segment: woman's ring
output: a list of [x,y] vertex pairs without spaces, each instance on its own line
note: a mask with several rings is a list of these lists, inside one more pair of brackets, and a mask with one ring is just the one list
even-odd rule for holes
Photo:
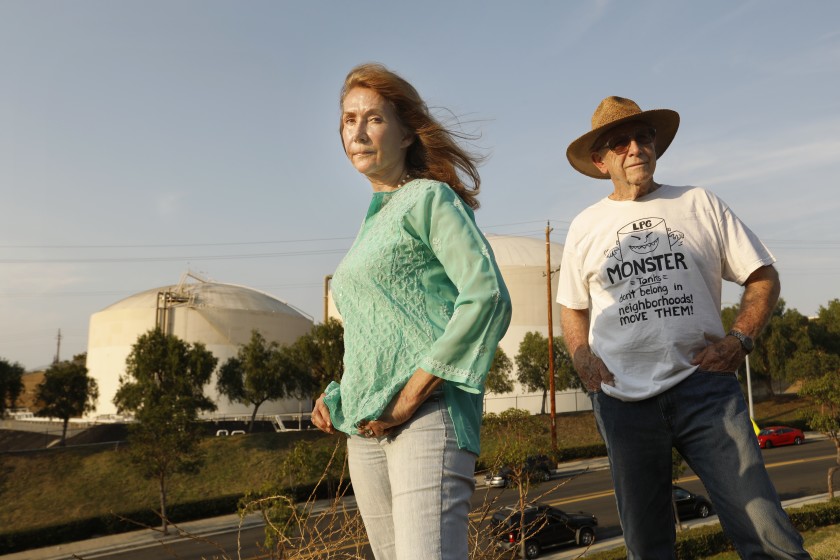
[[371,429],[369,428],[365,430],[364,433],[367,437],[371,437],[374,435],[374,431]]

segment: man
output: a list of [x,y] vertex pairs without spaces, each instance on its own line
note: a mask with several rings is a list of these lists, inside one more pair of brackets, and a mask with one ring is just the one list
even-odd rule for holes
[[[629,558],[674,558],[675,527],[671,499],[671,447],[676,448],[704,483],[724,527],[743,558],[808,558],[767,474],[735,372],[753,346],[777,301],[780,285],[770,252],[718,197],[701,188],[660,185],[654,179],[655,164],[673,140],[679,125],[679,114],[667,109],[643,111],[630,99],[610,97],[602,101],[592,117],[592,130],[570,144],[566,155],[574,169],[592,178],[612,180],[613,193],[579,214],[570,226],[562,260],[558,293],[564,337],[579,376],[590,394],[598,427],[606,443]],[[745,286],[733,330],[725,333],[720,318],[722,278]]]

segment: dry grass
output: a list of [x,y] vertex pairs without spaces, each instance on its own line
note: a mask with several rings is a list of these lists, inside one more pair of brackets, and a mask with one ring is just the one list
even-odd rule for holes
[[[27,454],[0,455],[0,503],[15,503],[14,508],[0,508],[0,527],[8,531],[41,527],[112,513],[124,513],[145,509],[157,509],[159,505],[155,482],[141,479],[126,459],[124,449],[109,446],[61,449]],[[298,434],[263,433],[224,438],[208,438],[200,444],[206,455],[206,465],[197,476],[177,475],[171,478],[169,503],[174,504],[247,492],[274,482],[278,467],[290,447],[300,439],[311,441],[313,445],[332,447],[334,439],[313,432]]]
[[[60,450],[23,454],[0,454],[0,503],[14,504],[14,507],[0,508],[0,526],[5,530],[20,530],[52,525],[114,512],[119,513],[157,507],[158,501],[154,483],[138,477],[124,458],[122,450],[112,446]],[[276,474],[287,452],[300,440],[330,449],[334,446],[335,439],[313,431],[300,433],[262,433],[226,438],[207,438],[201,445],[207,456],[206,466],[197,476],[173,476],[170,492],[170,504],[241,493],[277,483]],[[557,416],[558,448],[566,448],[601,444],[591,412],[564,413]],[[798,419],[807,402],[782,398],[755,404],[758,423],[786,423]],[[550,449],[550,429],[547,415],[530,417],[526,430],[546,449]],[[488,434],[482,441],[483,456],[488,457],[503,444]]]
[[[368,560],[370,556],[365,529],[358,510],[347,510],[344,494],[328,502],[315,501],[314,492],[304,504],[298,504],[284,496],[275,494],[248,500],[239,511],[242,516],[255,512],[260,513],[266,525],[266,538],[261,554],[271,559],[296,560],[326,559],[343,560]],[[485,497],[485,502],[470,513],[469,538],[470,560],[513,560],[515,553],[497,548],[488,536],[487,522],[497,507],[498,493],[492,498]],[[337,461],[344,457],[339,486],[346,489],[348,485],[340,484],[346,480],[347,472],[346,458],[339,448],[340,442],[334,448],[330,462]],[[219,550],[216,558],[223,560],[240,560],[242,556],[241,546],[235,551]],[[522,490],[524,499],[528,489],[527,484]],[[317,485],[325,483],[323,476]],[[195,535],[196,540],[204,540]]]
[[777,425],[798,424],[802,422],[803,414],[812,407],[810,400],[806,398],[799,398],[795,395],[780,395],[760,402],[754,403],[754,413],[756,422],[762,427],[772,425]]
[[[803,533],[806,549],[812,556],[813,560],[840,560],[840,526],[831,526],[823,527]],[[711,556],[706,560],[739,560],[739,556],[735,551],[732,551]]]

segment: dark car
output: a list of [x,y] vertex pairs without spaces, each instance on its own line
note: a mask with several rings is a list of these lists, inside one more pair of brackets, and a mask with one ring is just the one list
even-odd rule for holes
[[712,507],[710,501],[701,495],[693,493],[681,487],[674,485],[672,488],[673,496],[676,506],[678,516],[681,520],[694,517],[705,518],[709,516],[712,512]]
[[[540,455],[527,458],[523,465],[523,473],[529,480],[542,481],[548,481],[556,465],[545,455]],[[513,481],[513,468],[506,466],[495,472],[488,472],[485,476],[485,483],[491,487],[499,487],[503,488],[512,485]]]
[[770,426],[760,430],[757,436],[759,447],[767,449],[777,446],[784,445],[799,445],[804,441],[805,437],[804,433],[800,429],[784,426]]
[[[596,516],[586,512],[567,512],[544,504],[531,504],[524,509],[525,545],[525,554],[528,559],[536,558],[544,549],[566,544],[576,544],[582,546],[589,546],[595,541],[595,528],[598,523]],[[493,537],[499,546],[509,550],[520,545],[520,509],[507,506],[497,511],[491,519]]]

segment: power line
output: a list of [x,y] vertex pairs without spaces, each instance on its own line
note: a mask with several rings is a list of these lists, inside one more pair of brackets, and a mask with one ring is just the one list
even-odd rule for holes
[[165,248],[210,247],[261,245],[334,241],[341,241],[352,240],[354,237],[331,237],[329,238],[294,239],[286,240],[260,241],[230,242],[196,243],[143,244],[99,244],[95,245],[75,244],[62,245],[64,244],[39,245],[28,244],[22,245],[0,245],[0,249],[122,249]]
[[[342,236],[338,237],[310,238],[277,240],[258,240],[235,242],[179,243],[139,244],[13,244],[0,244],[0,249],[129,249],[191,248],[200,247],[218,247],[300,243],[309,243],[343,241],[352,241],[356,236]],[[483,226],[485,230],[492,228],[501,228],[526,224],[543,224],[545,219],[507,223]],[[552,220],[553,223],[571,223],[563,220]]]
[[51,259],[47,258],[37,259],[0,259],[0,264],[22,264],[45,263],[63,264],[76,263],[86,263],[90,264],[101,263],[157,262],[190,261],[225,260],[253,259],[334,254],[341,254],[347,251],[347,247],[342,249],[332,249],[308,251],[299,251],[268,253],[217,255],[164,256],[146,257],[113,257],[91,258],[59,258]]
[[[83,291],[61,292],[26,292],[0,293],[0,298],[38,297],[39,298],[45,297],[110,296],[119,296],[123,295],[127,297],[148,290],[147,286],[146,288],[131,290],[131,289],[107,291]],[[286,284],[264,285],[254,285],[249,287],[262,290],[287,289],[312,288],[315,287],[322,288],[323,282],[315,282]]]
[[[347,247],[338,248],[258,253],[239,253],[227,254],[174,256],[100,257],[14,258],[0,259],[0,264],[83,264],[135,263],[262,259],[339,254],[346,252]],[[236,242],[179,243],[139,244],[60,244],[38,245],[30,244],[0,245],[0,249],[19,250],[101,250],[164,249],[181,248],[258,246],[295,243],[299,244],[350,241],[355,237],[340,236],[338,237],[308,238],[279,240],[257,240]],[[763,238],[766,244],[778,250],[791,249],[815,250],[840,246],[840,240],[804,240]],[[489,233],[495,230],[500,234],[534,237],[541,235],[542,229],[529,229],[503,233],[499,230],[523,225],[536,224],[542,225],[545,221],[541,219],[482,226],[483,230]],[[554,219],[551,223],[569,225],[569,220]],[[563,235],[563,228],[555,232],[558,239]]]

